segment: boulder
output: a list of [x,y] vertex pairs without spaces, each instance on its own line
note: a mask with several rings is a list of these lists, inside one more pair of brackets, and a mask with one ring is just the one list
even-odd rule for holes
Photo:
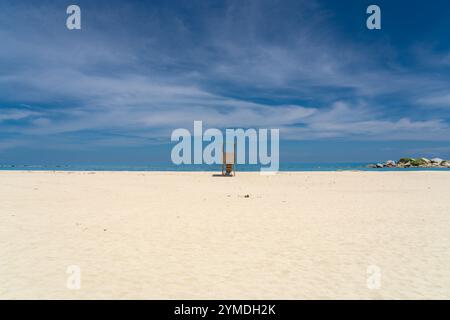
[[440,165],[444,160],[440,158],[433,158],[432,160],[431,158],[431,163]]
[[430,162],[432,161],[426,158],[421,158],[421,160],[428,164],[432,163]]
[[384,166],[385,165],[381,163],[377,163],[376,166],[378,168],[383,168]]
[[366,167],[371,168],[377,168],[377,165],[373,164],[370,164]]
[[396,166],[396,162],[392,160],[388,160],[387,162],[386,160],[385,166],[390,167],[394,167]]
[[411,167],[411,163],[409,162],[405,162],[407,163],[398,163],[397,166],[399,168],[407,168]]
[[446,161],[441,162],[441,166],[445,167],[450,168],[450,160],[446,160]]

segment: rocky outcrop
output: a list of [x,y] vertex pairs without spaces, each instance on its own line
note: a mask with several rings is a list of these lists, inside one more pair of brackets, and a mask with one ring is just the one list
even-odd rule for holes
[[370,168],[412,168],[410,167],[417,168],[450,168],[450,160],[445,160],[438,158],[429,159],[425,158],[401,158],[396,162],[392,160],[389,160],[384,163],[371,164],[367,166]]

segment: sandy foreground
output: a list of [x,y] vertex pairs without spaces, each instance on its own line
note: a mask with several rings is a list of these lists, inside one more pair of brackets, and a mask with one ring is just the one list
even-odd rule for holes
[[[49,299],[107,298],[122,299],[307,299],[314,298],[337,299],[391,299],[450,299],[450,172],[312,172],[282,173],[272,176],[262,176],[258,173],[240,173],[234,178],[213,177],[211,173],[131,172],[20,172],[2,171],[0,175],[0,298]],[[72,265],[79,266],[81,273],[81,288],[76,290],[66,288],[69,275],[67,268]]]

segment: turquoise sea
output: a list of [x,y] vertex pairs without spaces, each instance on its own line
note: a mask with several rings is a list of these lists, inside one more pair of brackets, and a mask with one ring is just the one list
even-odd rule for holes
[[[48,171],[207,171],[212,172],[221,170],[221,165],[175,165],[171,163],[159,163],[137,164],[115,163],[88,163],[54,164],[0,164],[0,170],[25,170]],[[353,170],[368,171],[450,171],[450,168],[409,168],[405,169],[395,168],[389,168],[377,169],[367,168],[368,163],[280,163],[280,171],[349,171]],[[260,171],[260,165],[236,165],[236,171]]]

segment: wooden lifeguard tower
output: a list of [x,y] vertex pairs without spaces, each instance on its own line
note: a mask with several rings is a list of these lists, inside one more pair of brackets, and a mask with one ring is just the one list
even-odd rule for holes
[[223,151],[222,172],[222,176],[235,176],[236,155],[236,145],[237,144],[233,143],[233,149],[231,152],[226,150],[225,143],[223,145]]

